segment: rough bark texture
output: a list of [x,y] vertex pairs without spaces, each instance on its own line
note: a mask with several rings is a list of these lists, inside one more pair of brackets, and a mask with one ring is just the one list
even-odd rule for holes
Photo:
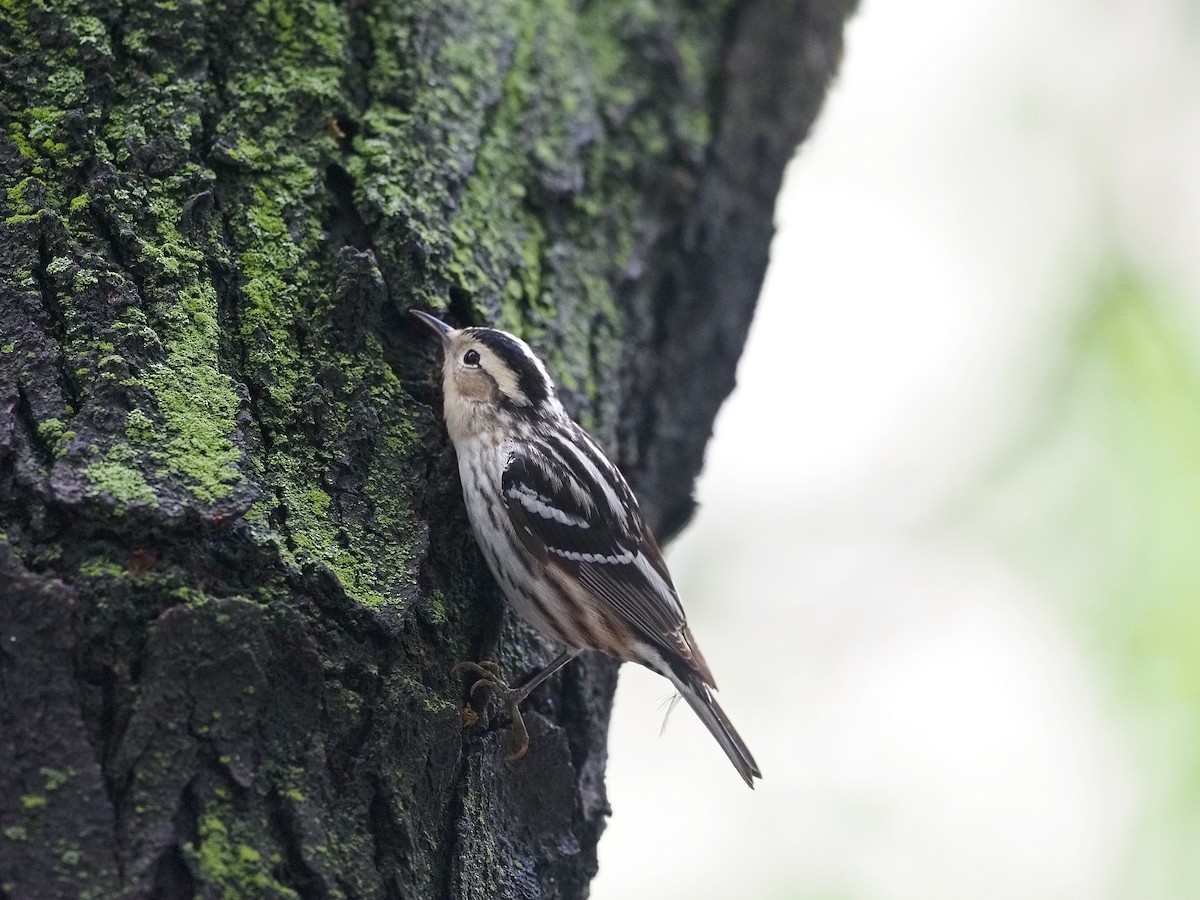
[[[460,323],[493,323],[525,334],[548,361],[571,407],[621,461],[660,531],[681,527],[716,409],[729,391],[767,259],[773,203],[786,161],[811,124],[840,56],[841,26],[853,0],[396,0],[0,1],[0,771],[0,898],[115,897],[584,897],[605,817],[605,738],[616,667],[598,658],[574,665],[529,701],[533,751],[518,765],[504,762],[506,723],[492,715],[464,730],[464,683],[448,675],[454,662],[484,653],[494,639],[500,600],[469,535],[427,346],[402,312],[416,305]],[[554,651],[522,626],[508,623],[497,656],[509,673],[526,672]]]

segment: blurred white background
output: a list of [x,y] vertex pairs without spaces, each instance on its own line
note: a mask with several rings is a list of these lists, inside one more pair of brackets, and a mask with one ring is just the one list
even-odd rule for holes
[[719,679],[722,703],[758,757],[766,779],[751,793],[689,710],[681,705],[659,738],[666,681],[629,665],[623,669],[612,726],[609,789],[614,812],[602,844],[593,898],[956,898],[1200,898],[1200,268],[1200,4],[1186,0],[919,0],[905,4],[866,0],[848,29],[846,61],[814,133],[793,163],[779,202],[773,260],[734,394],[721,414],[699,489],[700,514],[668,554],[699,642]]

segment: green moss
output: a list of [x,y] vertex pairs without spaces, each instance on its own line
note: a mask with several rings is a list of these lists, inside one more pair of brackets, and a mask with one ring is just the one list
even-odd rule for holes
[[284,500],[288,513],[294,551],[303,558],[323,562],[338,578],[347,592],[361,602],[376,605],[383,602],[385,598],[377,588],[366,561],[347,548],[338,527],[327,515],[330,499],[328,495],[320,491],[301,488],[295,489],[285,487]]
[[53,418],[44,420],[38,424],[38,435],[50,448],[56,458],[60,458],[66,454],[68,444],[75,436],[75,432],[66,428],[65,424],[60,419]]
[[432,714],[441,714],[452,713],[456,714],[459,710],[459,705],[456,701],[440,697],[434,694],[426,694],[422,699],[422,707],[425,712]]
[[40,809],[45,807],[47,802],[45,796],[30,794],[26,794],[21,797],[21,803],[23,808],[28,811]]
[[[315,486],[333,483],[345,443],[360,426],[353,418],[353,404],[361,404],[379,419],[387,450],[405,452],[416,443],[410,412],[377,343],[352,356],[336,348],[330,337],[331,289],[320,211],[329,203],[324,171],[338,144],[328,132],[328,116],[316,117],[309,110],[344,110],[345,48],[351,34],[346,9],[326,2],[259,0],[246,38],[255,51],[228,74],[223,115],[214,130],[225,136],[222,154],[248,175],[222,198],[225,238],[241,275],[234,337],[244,358],[242,368],[254,381],[257,417],[270,447],[262,465],[271,490],[245,517],[264,530],[274,521],[271,508],[276,501],[286,509],[286,531],[280,546],[291,563],[323,563],[338,577],[349,595],[364,603],[381,604],[412,576],[413,537],[419,531],[408,486],[400,479],[400,457],[370,467],[365,497],[355,493],[347,499],[352,509],[370,506],[373,521],[344,526],[341,499]],[[318,372],[338,371],[345,383],[317,388]],[[311,431],[319,418],[323,446],[313,447],[301,436]],[[229,455],[225,471],[231,476],[245,464]],[[153,385],[164,418],[163,391]],[[232,404],[219,413],[237,414]]]
[[4,836],[11,841],[28,841],[28,830],[23,826],[6,826],[3,831]]
[[132,440],[150,444],[155,438],[154,423],[145,413],[138,409],[133,409],[127,414],[125,428],[125,435]]
[[37,427],[38,435],[43,441],[52,446],[57,444],[67,430],[65,424],[60,420],[56,418],[51,418],[39,422]]
[[188,844],[184,848],[197,864],[201,880],[218,888],[221,897],[236,900],[247,897],[300,898],[296,892],[280,883],[272,874],[273,862],[264,858],[261,851],[245,840],[249,829],[234,812],[232,806],[224,802],[218,802],[215,810],[201,817],[198,827],[198,845]]
[[127,574],[126,568],[111,559],[98,557],[94,557],[82,563],[79,568],[80,575],[89,578],[121,578]]
[[17,147],[19,153],[24,157],[30,159],[36,159],[39,155],[27,137],[26,130],[20,122],[15,122],[10,125],[7,133],[10,141]]
[[73,769],[59,770],[46,767],[41,767],[39,771],[45,779],[45,790],[48,792],[56,791],[72,778],[76,776],[77,772]]
[[[27,196],[33,185],[42,183],[33,176],[28,176],[6,187],[5,196],[6,204],[12,212],[5,220],[7,225],[12,226],[35,222],[40,214],[40,209],[32,205]],[[27,155],[24,148],[32,149],[25,140],[20,126],[15,124],[9,128],[9,138],[20,148],[23,155]]]
[[57,445],[54,450],[54,454],[56,458],[61,458],[66,455],[70,443],[76,436],[76,432],[72,430],[68,430],[63,432]]
[[182,290],[172,306],[160,311],[166,326],[163,342],[169,349],[167,364],[152,367],[141,379],[153,394],[164,420],[166,447],[156,455],[167,471],[183,477],[187,486],[200,501],[209,503],[229,495],[242,478],[237,466],[240,456],[230,439],[234,430],[238,401],[229,378],[219,370],[218,353],[219,331],[216,316],[217,297],[210,284],[194,284]]
[[442,625],[448,621],[445,605],[445,599],[443,594],[439,591],[435,590],[428,595],[424,602],[425,609],[430,622],[435,625]]
[[53,277],[63,274],[68,271],[73,264],[72,260],[68,257],[60,257],[53,258],[48,264],[45,269],[46,274]]
[[6,188],[6,201],[15,207],[21,207],[25,202],[25,196],[31,185],[37,181],[31,177],[26,177]]
[[120,462],[105,460],[86,467],[84,473],[93,486],[103,493],[110,495],[118,504],[127,505],[134,503],[144,503],[155,507],[158,500],[140,472]]
[[326,493],[318,489],[309,490],[307,499],[309,507],[316,516],[323,516],[327,515],[331,500],[330,496]]

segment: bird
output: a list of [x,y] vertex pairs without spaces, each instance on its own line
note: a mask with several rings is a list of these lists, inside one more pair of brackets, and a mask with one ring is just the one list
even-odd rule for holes
[[518,746],[508,759],[516,761],[528,750],[529,736],[518,708],[531,692],[585,650],[599,650],[619,660],[638,663],[669,679],[720,745],[746,784],[753,788],[762,774],[750,751],[712,695],[717,683],[689,628],[681,602],[661,552],[624,477],[592,437],[567,414],[546,367],[525,341],[507,332],[487,327],[454,328],[422,310],[409,310],[441,339],[444,419],[457,456],[466,510],[477,542],[493,576],[517,615],[565,649],[546,667],[515,688],[509,688],[495,662],[460,662],[453,671],[478,676],[469,691],[490,687],[508,705]]

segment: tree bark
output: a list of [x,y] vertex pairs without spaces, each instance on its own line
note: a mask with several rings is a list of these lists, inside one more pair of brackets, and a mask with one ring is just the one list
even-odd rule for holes
[[[691,515],[691,489],[717,409],[729,390],[766,264],[773,206],[785,164],[812,122],[840,57],[841,29],[853,0],[756,0],[716,2],[605,0],[156,0],[0,3],[0,223],[0,898],[117,897],[586,897],[605,816],[605,738],[617,667],[598,657],[576,662],[528,702],[532,750],[519,764],[505,762],[507,724],[495,709],[469,725],[453,663],[490,652],[502,603],[469,534],[428,343],[403,313],[413,306],[442,311],[455,324],[494,324],[526,335],[561,383],[567,405],[621,462],[659,533],[674,533]],[[517,676],[550,659],[555,648],[510,620],[495,651],[504,671]]]

